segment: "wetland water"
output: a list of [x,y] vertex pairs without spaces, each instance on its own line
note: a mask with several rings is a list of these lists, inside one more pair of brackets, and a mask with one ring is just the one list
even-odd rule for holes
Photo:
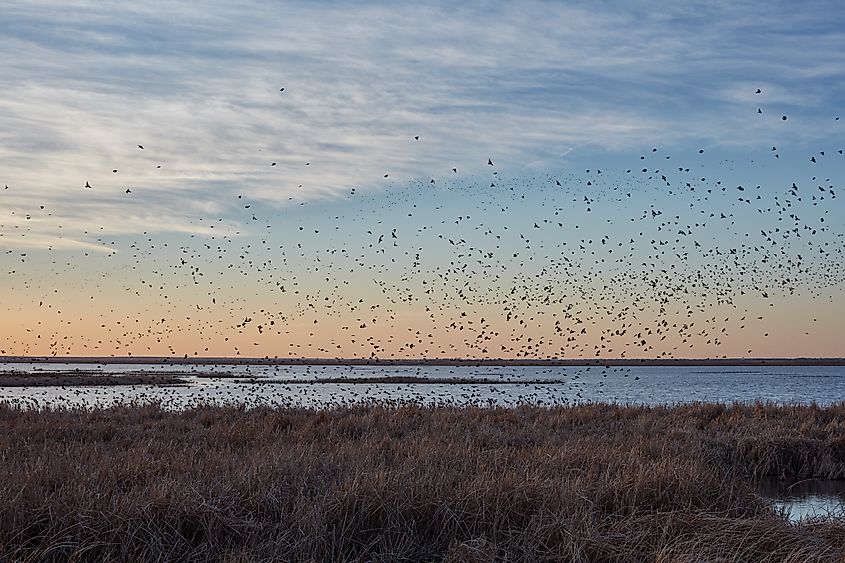
[[[117,403],[156,401],[169,408],[183,408],[198,404],[277,405],[311,407],[377,401],[400,401],[424,404],[473,404],[511,406],[519,404],[569,404],[583,402],[607,402],[649,404],[669,404],[689,402],[735,402],[817,403],[823,405],[845,400],[845,366],[638,366],[634,367],[516,366],[399,366],[253,365],[93,364],[37,363],[0,363],[0,373],[53,374],[60,373],[120,376],[139,373],[175,375],[185,383],[177,385],[109,385],[14,387],[0,387],[0,401],[35,406],[105,406]],[[350,384],[357,379],[404,377],[403,382]],[[343,378],[351,382],[312,383],[329,378]],[[460,380],[450,385],[443,380]]]
[[[5,376],[7,385],[14,381],[10,374],[59,382],[84,381],[84,385],[53,385],[40,382],[38,386],[0,386],[0,402],[36,407],[50,406],[81,407],[107,406],[117,403],[157,402],[166,408],[179,409],[202,404],[219,404],[252,406],[267,405],[313,407],[372,402],[412,402],[421,404],[484,405],[514,406],[520,404],[550,405],[600,401],[657,405],[691,402],[735,402],[815,403],[825,405],[845,400],[845,366],[639,366],[635,367],[441,366],[212,365],[48,363],[0,363],[0,381]],[[814,479],[794,483],[768,479],[759,484],[759,494],[772,502],[773,509],[794,523],[828,517],[841,518],[845,512],[845,482]],[[177,384],[90,385],[95,381],[112,382],[123,377],[127,383],[149,378],[160,381],[179,380]],[[401,382],[371,383],[386,378],[395,378]]]
[[813,479],[801,480],[793,483],[772,479],[766,479],[759,483],[760,494],[772,501],[774,509],[783,513],[791,522],[799,522],[816,519],[841,518],[845,515],[845,480]]

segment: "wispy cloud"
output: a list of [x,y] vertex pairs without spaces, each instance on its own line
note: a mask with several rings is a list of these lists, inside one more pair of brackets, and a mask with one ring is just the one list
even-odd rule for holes
[[[763,136],[783,133],[777,112],[799,112],[802,118],[789,121],[789,135],[798,140],[834,135],[829,113],[845,98],[845,21],[835,4],[793,7],[791,3],[595,4],[519,3],[446,5],[247,2],[243,4],[155,2],[136,4],[112,2],[3,2],[0,53],[0,182],[11,185],[0,201],[8,207],[11,192],[21,214],[45,205],[57,210],[51,219],[30,225],[30,241],[54,235],[55,221],[72,219],[78,229],[90,220],[114,234],[134,229],[197,232],[189,217],[224,214],[240,193],[274,204],[344,193],[352,186],[382,186],[384,173],[395,179],[444,175],[455,165],[470,172],[484,168],[488,155],[509,166],[554,167],[576,146],[595,151],[621,151],[655,143],[707,142],[711,145],[751,146]],[[752,127],[736,126],[762,104],[767,114]],[[140,199],[151,219],[128,221]],[[12,225],[0,221],[7,246]]]

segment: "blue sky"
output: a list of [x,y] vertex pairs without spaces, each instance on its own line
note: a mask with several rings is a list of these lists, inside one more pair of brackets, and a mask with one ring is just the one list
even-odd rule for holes
[[[241,248],[261,242],[280,248],[297,235],[302,221],[325,232],[350,208],[351,191],[374,198],[364,216],[373,224],[398,218],[405,189],[435,182],[437,198],[414,200],[432,213],[468,204],[447,194],[494,182],[536,192],[532,205],[484,218],[484,228],[498,229],[564,202],[546,200],[543,192],[557,179],[567,191],[566,204],[596,197],[603,216],[569,216],[566,221],[601,235],[605,227],[628,238],[633,205],[660,206],[679,214],[695,205],[691,198],[666,199],[660,177],[679,182],[706,176],[699,189],[761,185],[768,206],[795,180],[815,188],[817,176],[836,184],[842,177],[843,121],[835,120],[845,103],[845,13],[837,2],[514,2],[506,3],[288,2],[0,2],[0,188],[0,239],[8,273],[25,253],[28,282],[6,277],[3,285],[34,302],[26,287],[48,288],[56,272],[56,251],[64,252],[76,279],[87,271],[79,253],[118,254],[121,267],[129,268],[140,241],[150,240],[178,248],[227,237]],[[730,237],[779,227],[772,216],[739,209],[733,196],[728,220],[743,221],[743,231],[711,227],[706,239],[730,245]],[[842,230],[840,207],[810,208],[804,218],[819,227],[826,211],[831,245]],[[348,216],[342,231],[364,249],[370,239],[349,227],[365,220]],[[150,261],[139,266],[147,275],[162,265]],[[105,280],[110,262],[92,268]],[[318,248],[323,240],[302,241]],[[398,268],[387,277],[402,279]]]
[[[350,186],[380,190],[389,181],[444,176],[455,166],[463,173],[482,172],[489,156],[509,171],[559,170],[593,156],[605,161],[655,145],[681,150],[701,146],[735,152],[757,149],[768,142],[802,148],[841,137],[832,118],[845,98],[845,16],[835,3],[746,2],[646,3],[476,3],[420,5],[416,3],[218,3],[4,2],[1,18],[0,175],[13,191],[3,195],[17,207],[48,203],[71,226],[95,217],[110,231],[186,230],[185,214],[222,211],[228,195],[245,192],[270,204],[345,194]],[[31,238],[41,245],[54,231],[30,220]],[[142,209],[122,196],[127,186],[145,195]],[[96,187],[93,194],[80,191],[86,180]]]

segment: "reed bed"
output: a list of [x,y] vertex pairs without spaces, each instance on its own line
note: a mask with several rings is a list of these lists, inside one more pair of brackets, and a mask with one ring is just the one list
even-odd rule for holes
[[101,372],[68,371],[42,372],[13,372],[0,372],[0,387],[63,387],[86,386],[127,386],[150,385],[183,385],[189,382],[180,377],[181,374],[165,373],[129,372],[118,374],[105,374]]
[[836,520],[791,524],[755,493],[754,480],[767,476],[794,479],[817,477],[845,479],[845,407],[698,404],[670,407],[594,405],[504,408],[392,406],[340,407],[324,410],[210,407],[171,412],[154,405],[71,410],[0,408],[0,561],[523,561],[682,562],[703,561],[841,561],[845,556],[845,524]]
[[251,378],[239,379],[236,383],[247,384],[313,385],[328,384],[340,384],[347,385],[364,384],[368,385],[377,384],[426,385],[507,385],[527,386],[532,385],[562,385],[568,382],[564,379],[517,379],[513,378],[499,379],[480,377],[444,377],[410,376],[370,376],[348,377],[326,377],[287,379]]

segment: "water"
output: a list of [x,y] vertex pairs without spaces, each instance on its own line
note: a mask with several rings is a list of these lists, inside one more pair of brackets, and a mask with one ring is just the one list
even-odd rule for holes
[[[198,404],[267,405],[318,407],[332,404],[392,400],[424,404],[543,405],[602,401],[656,405],[698,401],[715,402],[743,402],[808,403],[814,401],[821,405],[842,401],[845,396],[845,366],[686,367],[642,366],[631,367],[441,366],[314,366],[107,364],[51,363],[0,363],[0,372],[89,371],[111,375],[129,372],[178,373],[188,384],[177,386],[9,387],[0,387],[0,401],[36,406],[106,406],[116,403],[157,401],[169,408],[183,408]],[[404,376],[495,380],[498,384],[339,384],[293,385],[273,384],[274,380],[307,380],[341,376],[346,378]],[[244,383],[241,378],[254,378],[261,383]],[[204,378],[199,375],[227,376],[231,378]]]
[[804,480],[793,483],[771,479],[766,479],[759,483],[760,494],[772,501],[773,508],[777,511],[784,513],[789,520],[796,523],[812,519],[841,518],[845,517],[845,480],[811,479]]

